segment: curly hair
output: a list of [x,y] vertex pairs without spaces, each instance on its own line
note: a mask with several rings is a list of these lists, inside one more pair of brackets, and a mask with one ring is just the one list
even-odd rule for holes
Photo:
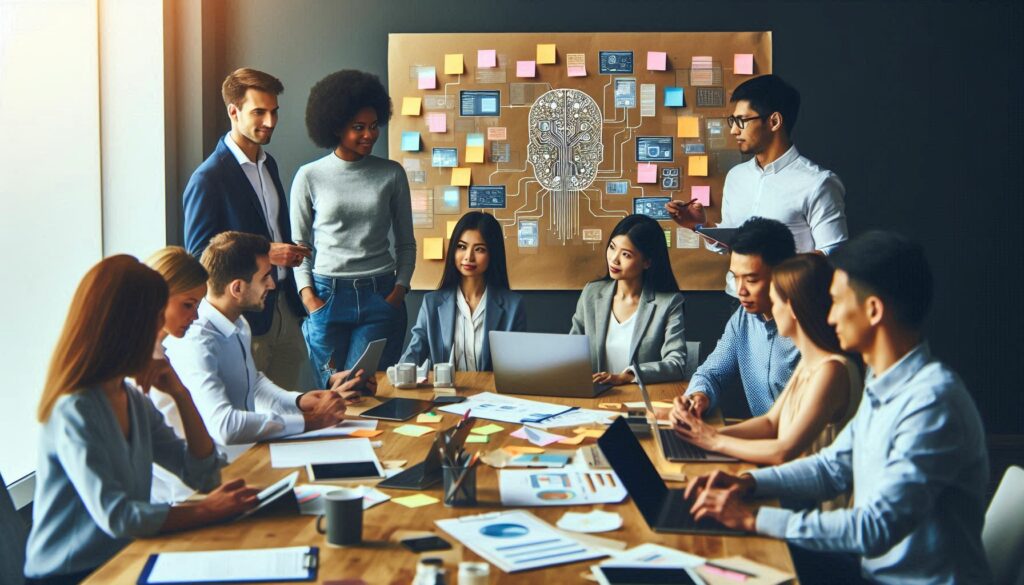
[[386,125],[392,114],[392,104],[386,89],[376,75],[356,70],[341,70],[328,75],[318,82],[311,88],[307,104],[305,118],[308,133],[312,141],[318,146],[324,148],[335,148],[339,140],[339,133],[355,116],[359,111],[367,107],[373,108],[377,112],[379,126]]

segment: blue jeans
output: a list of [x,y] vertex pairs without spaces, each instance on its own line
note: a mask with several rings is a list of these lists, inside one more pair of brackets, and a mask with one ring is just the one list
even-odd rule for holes
[[314,374],[323,389],[334,370],[350,370],[372,340],[388,339],[378,368],[382,370],[396,363],[399,359],[407,321],[404,303],[397,309],[384,300],[395,286],[395,276],[390,274],[354,279],[338,279],[314,274],[314,286],[317,296],[326,303],[310,315],[301,325]]

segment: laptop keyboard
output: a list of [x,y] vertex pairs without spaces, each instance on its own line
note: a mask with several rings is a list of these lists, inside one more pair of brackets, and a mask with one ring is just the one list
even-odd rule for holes
[[668,460],[702,460],[707,458],[707,452],[704,450],[685,441],[679,437],[670,429],[659,428],[659,433],[664,455]]

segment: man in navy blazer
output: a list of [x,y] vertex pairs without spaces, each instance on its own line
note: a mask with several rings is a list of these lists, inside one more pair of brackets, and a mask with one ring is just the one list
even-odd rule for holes
[[252,353],[257,370],[262,371],[282,388],[298,388],[301,365],[306,362],[306,348],[301,332],[301,320],[305,313],[297,293],[291,269],[311,254],[308,249],[292,244],[286,196],[275,161],[262,147],[270,142],[278,114],[278,95],[283,92],[283,86],[277,78],[257,70],[242,68],[231,73],[223,82],[222,93],[231,123],[231,131],[219,140],[214,151],[193,173],[184,191],[185,241],[187,250],[197,257],[201,256],[212,237],[224,231],[240,231],[262,235],[271,241],[270,260],[276,268],[273,273],[278,287],[269,293],[262,311],[243,314],[253,330]]

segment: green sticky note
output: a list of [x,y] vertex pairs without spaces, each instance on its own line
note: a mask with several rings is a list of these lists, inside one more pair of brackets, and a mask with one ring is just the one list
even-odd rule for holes
[[434,432],[434,429],[420,425],[410,424],[406,424],[392,430],[394,433],[412,437],[420,437],[429,433]]
[[439,499],[434,497],[423,494],[415,494],[415,495],[393,498],[391,501],[409,508],[416,508],[432,504],[439,502]]
[[474,427],[471,431],[471,433],[475,433],[481,435],[489,435],[500,432],[505,430],[504,428],[498,425],[492,423],[482,427]]
[[489,435],[478,435],[471,434],[466,437],[465,443],[489,443]]

